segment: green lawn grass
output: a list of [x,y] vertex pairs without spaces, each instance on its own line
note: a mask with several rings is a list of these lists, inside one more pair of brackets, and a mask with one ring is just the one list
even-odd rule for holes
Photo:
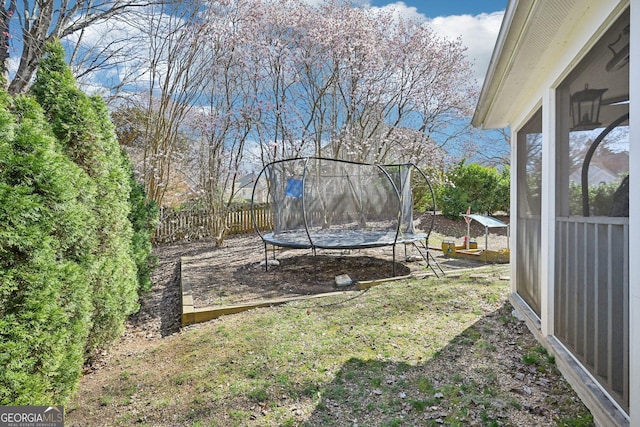
[[[505,273],[505,266],[486,268],[486,278],[433,278],[386,283],[362,292],[293,303],[236,314],[191,327],[139,351],[122,354],[81,384],[77,397],[67,409],[68,425],[282,426],[356,426],[468,425],[472,420],[480,425],[516,425],[531,422],[542,425],[592,425],[591,416],[556,371],[553,360],[513,316],[507,300],[508,283],[497,278]],[[520,389],[511,387],[514,375],[522,379]]]

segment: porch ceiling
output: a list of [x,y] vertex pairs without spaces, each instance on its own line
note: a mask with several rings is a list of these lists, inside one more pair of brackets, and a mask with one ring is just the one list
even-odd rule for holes
[[590,31],[586,27],[592,20],[586,18],[594,4],[602,0],[510,0],[505,15],[492,58],[472,122],[473,126],[485,128],[502,128],[510,125],[515,117],[526,106],[531,104],[532,96],[539,98],[540,84],[549,80],[551,72],[556,68],[561,58],[566,58],[567,45],[577,37],[588,33],[592,34],[598,29],[594,28]]

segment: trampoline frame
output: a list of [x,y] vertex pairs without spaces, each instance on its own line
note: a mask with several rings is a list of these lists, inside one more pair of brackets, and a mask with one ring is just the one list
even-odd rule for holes
[[[434,190],[426,175],[414,163],[393,164],[381,165],[318,157],[300,157],[279,160],[268,163],[257,176],[253,187],[251,199],[251,214],[253,225],[264,244],[265,262],[265,270],[268,270],[268,245],[297,249],[311,249],[314,256],[317,249],[360,249],[391,246],[393,255],[393,273],[395,277],[396,251],[396,245],[404,243],[406,257],[406,246],[410,244],[416,248],[426,263],[428,268],[431,268],[436,276],[438,275],[431,262],[435,264],[443,275],[444,273],[429,252],[428,241],[434,225],[436,209]],[[360,230],[337,229],[333,231],[334,239],[328,240],[319,234],[330,234],[310,232],[307,216],[305,191],[301,193],[302,214],[304,229],[280,232],[279,236],[291,236],[296,238],[291,240],[276,238],[275,233],[263,233],[257,222],[254,207],[257,186],[264,174],[276,164],[288,162],[304,162],[302,177],[302,185],[303,189],[309,164],[311,160],[322,162],[324,161],[376,168],[383,173],[391,184],[398,202],[398,207],[395,231],[383,233]],[[387,169],[392,168],[407,168],[418,171],[427,186],[433,208],[427,232],[401,233],[403,208],[402,191],[395,183]],[[346,238],[350,234],[361,238],[360,239]],[[412,199],[410,209],[414,209]],[[360,243],[354,244],[357,239]],[[378,236],[377,240],[372,238]]]

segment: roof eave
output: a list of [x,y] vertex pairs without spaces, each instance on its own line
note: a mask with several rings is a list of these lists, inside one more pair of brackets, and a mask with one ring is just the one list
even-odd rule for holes
[[[523,14],[528,15],[535,0],[509,0],[488,68],[486,75],[471,123],[474,127],[487,128],[502,128],[508,126],[507,121],[487,123],[487,119],[493,102],[509,70],[513,52],[517,51],[517,48],[523,29],[521,25],[519,29],[513,24],[517,15]],[[510,48],[507,52],[507,46]]]

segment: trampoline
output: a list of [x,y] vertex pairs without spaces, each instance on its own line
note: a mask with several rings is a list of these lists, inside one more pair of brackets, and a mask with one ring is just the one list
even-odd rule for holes
[[[360,249],[387,246],[393,247],[393,262],[395,267],[396,246],[411,244],[419,250],[422,257],[429,267],[428,239],[433,227],[435,214],[435,199],[432,187],[423,172],[413,164],[378,165],[315,157],[307,157],[282,160],[267,164],[259,174],[254,184],[251,203],[253,223],[265,246],[265,268],[268,268],[268,245],[300,249],[312,249],[314,256],[317,249]],[[257,224],[254,207],[258,202],[255,195],[259,193],[266,193],[266,201],[271,209],[271,230],[261,230]],[[421,204],[429,208],[423,219],[422,230],[414,229],[413,212],[413,188],[422,187],[421,195],[428,199]]]

